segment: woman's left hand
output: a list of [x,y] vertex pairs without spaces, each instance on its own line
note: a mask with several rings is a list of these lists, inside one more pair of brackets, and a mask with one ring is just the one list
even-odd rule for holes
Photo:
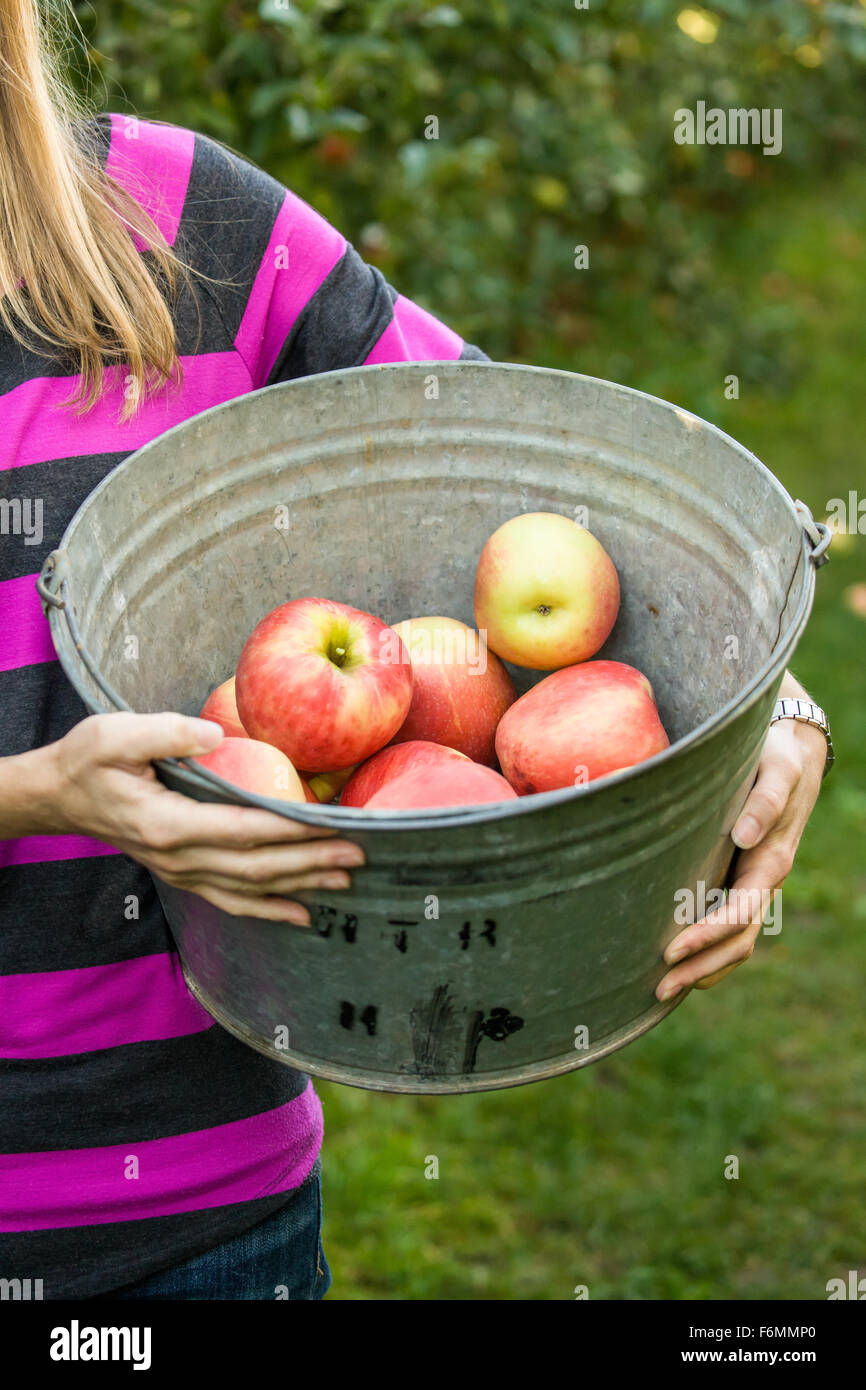
[[[688,986],[710,987],[751,956],[762,925],[762,914],[791,869],[804,827],[818,797],[827,755],[827,741],[820,729],[802,722],[784,718],[771,726],[761,755],[756,782],[732,831],[732,838],[741,851],[735,867],[736,877],[722,906],[684,929],[669,943],[663,958],[671,968],[655,990],[658,1000],[666,1001]],[[804,699],[810,698],[788,672],[779,694]]]

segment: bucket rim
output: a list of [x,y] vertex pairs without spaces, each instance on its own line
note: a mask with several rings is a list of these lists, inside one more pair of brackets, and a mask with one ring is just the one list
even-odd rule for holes
[[[580,785],[470,806],[430,808],[416,812],[343,807],[337,804],[280,801],[244,791],[210,771],[179,759],[155,760],[155,766],[177,783],[202,793],[215,790],[230,803],[268,810],[302,823],[343,830],[410,831],[438,828],[461,828],[520,815],[529,815],[625,784],[686,753],[716,735],[752,706],[786,667],[787,657],[795,648],[811,612],[816,580],[808,536],[793,499],[779,479],[755,454],[721,428],[672,401],[621,383],[565,369],[510,362],[433,359],[418,361],[374,364],[335,369],[276,383],[228,399],[184,419],[138,447],[100,480],[78,507],[64,530],[59,549],[65,552],[93,503],[120,473],[134,467],[147,452],[193,424],[239,406],[238,402],[267,393],[311,390],[323,380],[383,372],[404,375],[434,366],[467,376],[491,370],[574,379],[650,403],[694,423],[729,446],[746,462],[756,468],[787,510],[800,535],[803,580],[797,606],[785,636],[756,673],[724,706],[682,737],[644,761]],[[79,655],[69,627],[70,579],[65,577],[59,589],[63,602],[49,607],[48,618],[53,641],[64,673],[91,713],[109,713],[128,708],[113,691],[108,705],[98,704],[79,674]],[[796,574],[796,566],[789,585],[789,593]]]

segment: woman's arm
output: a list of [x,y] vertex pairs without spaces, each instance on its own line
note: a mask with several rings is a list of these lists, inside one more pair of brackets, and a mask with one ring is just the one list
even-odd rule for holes
[[56,779],[54,749],[57,745],[50,745],[24,754],[0,758],[0,840],[21,836],[49,834],[57,830],[55,797]]
[[310,924],[308,909],[285,898],[300,889],[349,887],[346,869],[363,863],[363,852],[351,842],[335,839],[331,830],[314,828],[259,809],[202,803],[169,790],[157,779],[152,760],[194,756],[210,750],[222,740],[222,728],[212,722],[170,713],[142,715],[121,713],[88,717],[57,742],[30,752],[0,760],[0,839],[43,834],[81,834],[110,843],[171,884],[196,893],[231,914]]
[[[736,877],[724,905],[700,921],[686,927],[668,946],[664,959],[672,968],[661,981],[656,992],[658,999],[667,1000],[688,986],[711,987],[751,955],[762,925],[761,912],[771,893],[782,884],[790,871],[803,830],[819,795],[827,754],[827,740],[819,728],[787,718],[771,725],[761,756],[756,781],[731,834],[740,851],[736,864]],[[785,672],[779,696],[812,699],[790,672]]]

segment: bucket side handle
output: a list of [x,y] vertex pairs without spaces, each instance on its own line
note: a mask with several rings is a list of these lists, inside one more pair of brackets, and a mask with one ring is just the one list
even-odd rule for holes
[[825,523],[815,521],[808,505],[798,498],[794,504],[799,519],[806,536],[811,543],[810,559],[816,568],[828,562],[830,557],[828,553],[833,534],[830,527]]
[[68,551],[61,549],[54,549],[45,559],[36,580],[36,588],[39,595],[44,616],[48,618],[48,608],[53,607],[61,610],[65,608],[65,598],[60,594],[61,587],[69,572],[69,562]]
[[49,610],[53,609],[66,624],[71,639],[93,681],[108,701],[108,709],[102,712],[121,711],[132,712],[131,708],[114,688],[106,681],[88,648],[79,629],[74,609],[69,593],[69,580],[72,571],[67,550],[59,549],[53,551],[46,557],[36,581],[36,587],[45,617],[49,618]]

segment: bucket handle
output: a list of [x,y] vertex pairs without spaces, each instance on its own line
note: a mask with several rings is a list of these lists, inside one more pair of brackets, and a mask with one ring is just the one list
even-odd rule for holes
[[60,609],[65,609],[65,601],[60,595],[59,590],[69,572],[68,552],[61,549],[54,549],[44,560],[40,573],[36,580],[36,587],[39,595],[44,616],[48,618],[48,607],[54,607]]
[[53,550],[46,558],[36,581],[36,588],[39,595],[44,615],[48,619],[49,607],[63,614],[73,643],[94,682],[111,704],[118,710],[133,712],[131,708],[105,679],[89,651],[78,626],[73,607],[69,601],[68,582],[71,571],[68,552],[62,549]]
[[802,500],[797,499],[794,504],[799,520],[807,537],[812,544],[810,558],[816,568],[828,562],[830,557],[828,552],[833,536],[831,528],[825,523],[815,521],[809,507]]

